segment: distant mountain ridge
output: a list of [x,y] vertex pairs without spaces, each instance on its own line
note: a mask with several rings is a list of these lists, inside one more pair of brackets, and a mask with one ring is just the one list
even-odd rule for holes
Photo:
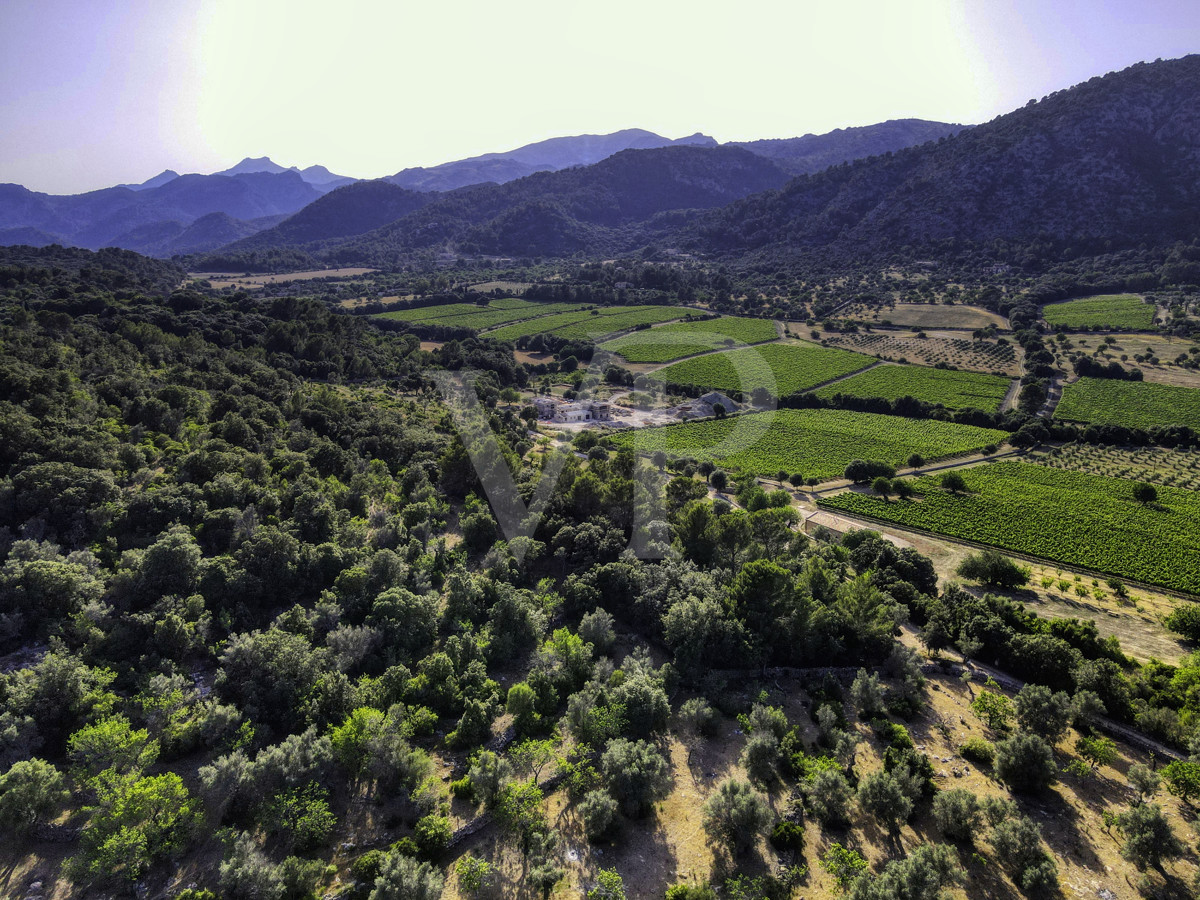
[[810,134],[794,138],[757,140],[731,143],[773,160],[792,175],[811,174],[851,160],[893,152],[954,135],[968,126],[917,119],[901,119],[882,122],[874,125],[839,129],[820,135]]
[[603,135],[583,135],[553,138],[525,145],[511,151],[491,153],[426,168],[420,167],[406,169],[384,179],[399,186],[422,191],[448,191],[471,185],[492,182],[500,184],[543,171],[557,171],[569,167],[594,164],[623,150],[636,149],[653,149],[679,145],[716,147],[716,140],[700,133],[673,140],[643,129],[634,128]]
[[[287,171],[276,174],[254,173],[233,176],[213,175],[185,175],[167,179],[157,186],[115,187],[78,195],[52,195],[31,191],[17,184],[0,185],[0,230],[31,229],[56,243],[92,249],[118,245],[128,249],[161,255],[183,252],[172,244],[171,235],[179,235],[200,218],[216,212],[241,223],[226,231],[225,243],[278,221],[272,218],[295,212],[322,196],[322,191],[304,181],[298,173]],[[250,227],[244,223],[265,219],[272,220]],[[187,252],[199,252],[197,246]]]

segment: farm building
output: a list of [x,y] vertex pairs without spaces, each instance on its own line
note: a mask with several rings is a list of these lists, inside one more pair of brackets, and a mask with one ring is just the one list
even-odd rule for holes
[[612,407],[608,401],[587,401],[569,402],[547,397],[540,397],[533,400],[540,419],[556,422],[575,423],[594,421],[609,421],[612,417]]

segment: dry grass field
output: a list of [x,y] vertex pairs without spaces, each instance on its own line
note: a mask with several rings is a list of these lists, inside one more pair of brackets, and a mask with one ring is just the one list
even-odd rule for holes
[[351,278],[373,273],[377,270],[371,268],[347,267],[303,272],[257,275],[252,275],[229,273],[189,273],[190,277],[208,280],[214,289],[222,289],[228,287],[249,289],[270,284],[326,278]]
[[896,303],[892,305],[879,306],[853,305],[839,312],[836,318],[848,318],[875,324],[891,324],[898,327],[947,328],[972,330],[993,325],[1000,329],[1008,329],[1008,322],[1004,317],[982,308],[963,305]]

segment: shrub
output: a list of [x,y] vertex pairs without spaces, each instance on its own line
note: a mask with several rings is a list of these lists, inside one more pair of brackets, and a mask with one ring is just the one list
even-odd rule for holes
[[972,842],[980,820],[979,801],[975,794],[965,789],[958,788],[939,792],[933,799],[932,814],[936,825],[943,834],[952,840],[968,844]]
[[716,792],[705,803],[703,809],[703,827],[711,840],[724,846],[737,855],[750,849],[770,821],[770,810],[765,798],[753,790],[748,783],[731,779],[722,783]]
[[1056,769],[1052,750],[1045,740],[1031,733],[1019,732],[1010,738],[996,745],[996,775],[1011,788],[1016,791],[1034,793],[1044,790],[1054,780]]
[[52,764],[40,759],[33,758],[16,762],[0,778],[0,826],[16,833],[22,833],[59,807],[69,796],[63,776]]
[[611,831],[616,819],[619,804],[607,791],[595,790],[586,794],[578,805],[578,812],[583,822],[586,835],[591,842],[605,838]]
[[393,852],[388,854],[384,860],[368,900],[439,900],[443,885],[443,876],[427,862],[418,862],[410,856]]
[[867,862],[857,851],[849,849],[838,843],[833,843],[822,858],[821,863],[822,868],[834,878],[839,888],[844,891],[854,883],[867,869]]
[[1138,804],[1118,816],[1117,823],[1125,839],[1121,852],[1122,857],[1136,865],[1139,870],[1149,866],[1160,868],[1163,860],[1178,858],[1186,848],[1174,834],[1160,807],[1155,804]]
[[852,796],[852,791],[848,781],[840,771],[829,769],[820,770],[809,780],[805,793],[808,808],[813,815],[823,826],[838,827],[848,822],[849,803]]
[[422,856],[431,859],[435,859],[445,851],[452,835],[452,831],[448,817],[438,815],[426,815],[417,821],[414,827],[414,838]]
[[468,855],[459,859],[455,866],[460,891],[470,894],[480,894],[495,885],[496,877],[493,865],[486,860]]
[[356,881],[366,884],[372,884],[379,873],[381,867],[386,854],[382,850],[374,849],[361,854],[351,865],[350,870],[351,874]]
[[802,853],[804,844],[804,828],[801,824],[787,820],[781,820],[774,825],[769,837],[771,844],[777,849],[783,851],[789,850],[797,854]]
[[717,900],[717,895],[710,885],[681,884],[674,884],[666,890],[664,900]]
[[1164,621],[1166,627],[1192,641],[1200,641],[1200,604],[1188,602],[1183,602],[1178,605]]

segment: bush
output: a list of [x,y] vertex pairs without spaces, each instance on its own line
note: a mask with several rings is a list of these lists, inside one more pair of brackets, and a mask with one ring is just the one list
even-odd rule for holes
[[427,862],[418,862],[410,856],[393,852],[386,855],[368,900],[436,900],[440,897],[443,885],[443,876]]
[[1200,604],[1189,602],[1181,602],[1165,620],[1166,627],[1192,641],[1200,641]]
[[1052,750],[1045,740],[1029,732],[1019,732],[1010,738],[996,745],[996,775],[1011,788],[1019,792],[1035,793],[1044,790],[1054,779],[1057,768],[1054,761]]
[[703,827],[711,840],[724,846],[736,856],[750,849],[767,826],[770,819],[770,811],[766,799],[745,782],[729,779],[721,784],[717,791],[705,803],[703,809]]
[[618,805],[616,800],[606,791],[594,790],[585,795],[578,805],[578,812],[583,822],[586,835],[590,841],[600,840],[609,835],[616,820]]
[[840,771],[829,769],[819,770],[809,781],[805,793],[808,809],[823,826],[838,827],[848,822],[849,803],[852,796],[852,791],[848,781]]
[[354,860],[350,868],[351,874],[356,881],[366,884],[372,884],[378,875],[386,854],[382,850],[374,849],[364,853]]
[[781,820],[774,825],[769,837],[772,846],[781,851],[791,851],[798,854],[803,853],[804,839],[804,825],[787,820]]
[[958,788],[939,792],[933,799],[932,813],[935,823],[940,831],[949,839],[968,844],[972,842],[980,820],[979,801],[975,794],[965,789]]
[[421,855],[429,859],[435,859],[445,851],[452,835],[452,831],[448,817],[438,815],[426,815],[417,821],[414,827],[414,838]]
[[69,796],[63,776],[52,764],[40,759],[33,758],[16,762],[0,778],[0,827],[21,834],[59,807]]
[[601,768],[614,795],[620,798],[625,811],[629,816],[645,816],[658,800],[666,796],[670,786],[670,776],[668,764],[660,752],[652,745],[644,741],[634,741],[619,738],[611,741],[601,759]]
[[972,737],[959,746],[959,752],[962,757],[981,766],[991,766],[995,756],[995,746],[990,742],[980,737]]
[[459,890],[468,894],[480,894],[492,888],[497,880],[493,865],[486,860],[468,855],[459,859],[455,866]]
[[681,884],[672,885],[666,890],[664,900],[717,900],[717,895],[711,886],[707,885]]
[[1029,570],[1016,564],[1006,556],[996,550],[984,550],[978,553],[969,555],[960,565],[956,571],[957,576],[1001,589],[1010,590],[1027,584],[1029,579]]
[[1133,807],[1118,816],[1117,823],[1125,839],[1121,852],[1122,857],[1136,865],[1139,870],[1152,866],[1160,869],[1163,860],[1178,858],[1186,848],[1174,834],[1160,807],[1154,804],[1141,804]]

